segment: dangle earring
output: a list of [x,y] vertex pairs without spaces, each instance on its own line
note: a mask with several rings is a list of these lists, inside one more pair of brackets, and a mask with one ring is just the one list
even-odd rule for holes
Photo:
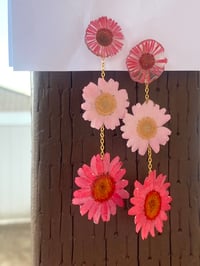
[[100,131],[100,153],[91,157],[90,165],[84,164],[78,171],[78,175],[75,179],[75,184],[80,188],[74,192],[72,203],[80,206],[80,214],[84,215],[88,212],[88,220],[92,219],[95,224],[99,223],[100,218],[105,222],[109,221],[111,215],[116,215],[116,206],[123,207],[124,203],[123,199],[129,198],[129,193],[124,189],[128,184],[128,180],[122,179],[126,172],[123,168],[119,156],[117,156],[111,160],[109,152],[105,152],[105,129],[109,129],[113,130],[120,125],[120,119],[123,119],[129,105],[127,93],[125,89],[119,89],[119,83],[113,79],[105,80],[105,57],[114,56],[123,46],[122,40],[124,38],[119,25],[111,19],[104,16],[96,20],[90,22],[86,30],[85,41],[87,46],[90,51],[101,58],[101,76],[98,80],[97,84],[90,82],[87,86],[83,88],[83,95],[84,102],[81,106],[84,111],[83,116],[84,120],[90,121],[91,127]]
[[121,128],[122,132],[123,132],[122,137],[127,140],[127,146],[131,148],[132,152],[138,151],[139,155],[145,155],[147,152],[148,171],[148,175],[145,179],[143,184],[136,180],[135,183],[135,188],[133,192],[133,197],[129,200],[134,206],[129,209],[128,214],[135,216],[134,221],[136,225],[136,230],[137,234],[141,229],[141,235],[142,239],[147,239],[149,232],[154,238],[155,234],[155,228],[160,234],[163,230],[163,221],[167,220],[166,211],[170,210],[170,203],[172,199],[169,195],[168,189],[170,185],[167,181],[165,184],[166,175],[160,174],[157,177],[156,170],[153,170],[152,151],[156,153],[160,152],[160,145],[164,145],[168,142],[171,131],[163,125],[170,120],[171,116],[167,114],[165,108],[160,109],[159,105],[154,103],[150,98],[149,91],[149,84],[160,76],[164,70],[164,67],[167,62],[167,59],[163,57],[164,49],[161,44],[154,40],[150,39],[143,41],[131,49],[126,61],[127,66],[131,79],[145,85],[144,94],[145,101],[142,104],[138,103],[132,107],[132,114],[127,113],[123,120],[124,124]]

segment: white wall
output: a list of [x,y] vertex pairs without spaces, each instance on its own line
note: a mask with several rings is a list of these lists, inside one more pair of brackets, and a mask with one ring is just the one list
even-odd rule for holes
[[31,122],[30,113],[26,112],[16,112],[14,113],[10,112],[8,113],[0,113],[0,221],[5,220],[26,218],[30,218],[30,204],[31,172]]

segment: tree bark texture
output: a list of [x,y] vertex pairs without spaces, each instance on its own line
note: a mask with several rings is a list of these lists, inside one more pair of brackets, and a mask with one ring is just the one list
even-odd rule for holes
[[[33,104],[33,147],[32,182],[32,217],[34,266],[130,266],[200,266],[200,205],[199,142],[200,138],[199,133],[199,104],[200,84],[198,72],[166,72],[156,81],[150,85],[150,98],[162,107],[165,107],[172,117],[168,126],[173,132],[167,145],[163,146],[158,154],[153,154],[153,168],[166,175],[171,183],[170,193],[173,198],[172,206],[168,221],[164,223],[164,230],[162,234],[156,234],[155,238],[150,237],[143,241],[140,236],[136,234],[133,217],[127,216],[127,211],[131,206],[128,199],[125,203],[125,208],[117,208],[117,216],[112,216],[110,222],[106,223],[100,222],[97,226],[87,219],[87,215],[81,217],[78,206],[71,205],[73,192],[77,188],[74,182],[78,169],[84,163],[89,164],[91,157],[99,153],[99,131],[91,128],[88,121],[83,120],[81,107],[82,99],[82,88],[92,81],[96,83],[100,74],[96,72],[34,72]],[[106,151],[110,152],[112,157],[119,155],[127,172],[125,178],[129,180],[128,190],[132,196],[135,179],[143,182],[147,174],[147,158],[131,152],[126,146],[126,142],[121,136],[120,127],[113,130],[106,130],[105,142],[106,146]],[[138,102],[144,103],[144,86],[133,82],[129,77],[128,72],[106,72],[106,80],[112,78],[119,81],[121,88],[127,89],[131,106]]]

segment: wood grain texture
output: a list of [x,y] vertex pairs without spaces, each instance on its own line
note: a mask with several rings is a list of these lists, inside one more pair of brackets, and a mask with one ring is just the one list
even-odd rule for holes
[[[125,208],[118,208],[117,215],[111,218],[109,223],[100,222],[97,226],[88,220],[87,216],[81,217],[78,206],[73,206],[71,203],[73,192],[77,188],[74,182],[78,168],[84,163],[89,163],[91,157],[99,152],[99,132],[91,128],[89,122],[83,120],[80,106],[82,102],[82,88],[91,81],[96,82],[99,76],[99,72],[34,72],[33,106],[33,147],[32,180],[32,208],[33,250],[33,266],[40,266],[133,266],[200,266],[200,188],[199,165],[199,95],[200,91],[199,72],[166,72],[150,86],[150,96],[153,101],[166,108],[172,117],[168,125],[172,132],[169,143],[161,148],[159,154],[153,154],[153,168],[167,175],[171,185],[170,192],[173,198],[172,209],[169,215],[169,219],[165,224],[163,234],[159,234],[142,242],[140,235],[136,235],[133,217],[127,216],[127,211],[130,207],[129,199],[125,203]],[[147,167],[146,156],[143,157],[131,152],[126,146],[126,141],[122,139],[120,129],[118,128],[113,131],[107,130],[105,138],[106,150],[110,152],[112,156],[120,155],[123,165],[127,169],[126,177],[129,181],[128,190],[132,195],[134,181],[137,179],[142,182],[147,174]],[[112,78],[119,81],[120,87],[127,89],[131,106],[137,102],[144,102],[144,87],[131,81],[127,72],[106,72],[106,79]]]

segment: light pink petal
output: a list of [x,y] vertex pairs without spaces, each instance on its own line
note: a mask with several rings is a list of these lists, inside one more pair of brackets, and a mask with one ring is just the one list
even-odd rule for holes
[[111,116],[106,116],[104,119],[104,124],[106,129],[110,129],[113,130],[118,126],[120,125],[119,118],[119,117],[114,114]]
[[104,119],[91,119],[91,126],[92,128],[96,128],[98,130],[103,126],[103,122],[101,121]]
[[160,151],[160,145],[158,144],[160,144],[157,138],[156,137],[152,139],[150,139],[149,143],[154,152],[157,153]]
[[141,140],[138,146],[139,146],[138,153],[143,156],[146,152],[148,147],[148,141],[146,140]]

